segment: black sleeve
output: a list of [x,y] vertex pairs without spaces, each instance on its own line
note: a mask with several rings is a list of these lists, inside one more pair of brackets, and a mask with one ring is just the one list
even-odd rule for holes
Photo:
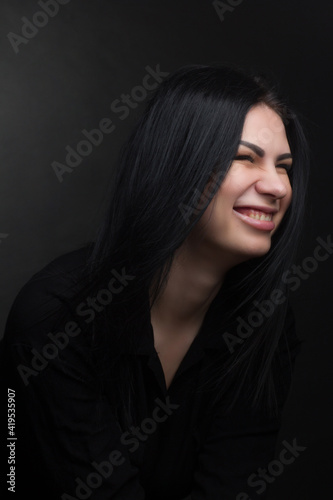
[[[9,383],[16,392],[21,422],[18,426],[18,454],[24,455],[23,464],[16,480],[24,486],[25,494],[32,493],[35,499],[70,499],[77,498],[127,500],[145,500],[145,493],[139,479],[139,460],[142,449],[135,455],[123,442],[124,434],[112,413],[107,397],[98,390],[94,369],[87,354],[84,336],[73,317],[66,316],[67,331],[72,335],[63,336],[64,328],[53,329],[56,322],[53,312],[60,307],[52,278],[35,279],[23,288],[13,306],[7,321],[5,336],[5,356],[8,373],[13,373]],[[26,468],[34,477],[22,477]],[[22,436],[22,428],[29,435]]]
[[217,412],[214,416],[209,431],[198,455],[195,473],[194,472],[191,500],[217,500],[226,499],[249,500],[247,493],[247,480],[258,468],[265,465],[273,456],[278,429],[276,422],[262,421],[258,418],[242,418],[238,423],[235,417],[233,423],[234,432],[230,432],[230,424],[224,415]]
[[[212,418],[210,427],[198,453],[196,468],[194,473],[192,491],[189,500],[244,500],[263,499],[265,494],[262,489],[258,495],[256,484],[256,473],[260,467],[265,468],[274,456],[277,438],[281,422],[280,417],[268,417],[263,414],[251,415],[241,403],[236,410],[228,417],[217,409]],[[282,370],[278,385],[279,397],[279,407],[281,415],[290,386],[290,370],[294,365],[295,359],[299,351],[301,341],[296,337],[293,311],[289,306],[279,350]]]

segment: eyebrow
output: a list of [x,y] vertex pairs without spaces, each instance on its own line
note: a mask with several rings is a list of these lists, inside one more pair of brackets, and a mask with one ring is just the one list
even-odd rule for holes
[[[259,157],[264,157],[265,153],[265,152],[263,149],[256,145],[252,143],[245,141],[241,140],[240,143],[241,144],[248,147],[254,151]],[[292,157],[291,153],[286,153],[279,155],[276,160],[278,161],[286,159],[292,159]]]

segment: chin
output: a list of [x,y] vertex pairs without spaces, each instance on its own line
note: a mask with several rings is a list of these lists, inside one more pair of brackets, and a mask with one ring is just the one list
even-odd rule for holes
[[238,249],[238,252],[242,254],[244,256],[244,260],[250,259],[252,258],[261,257],[268,253],[271,247],[271,242],[270,238],[265,242],[266,241],[256,242],[249,242],[249,244],[245,246],[243,244],[241,249]]

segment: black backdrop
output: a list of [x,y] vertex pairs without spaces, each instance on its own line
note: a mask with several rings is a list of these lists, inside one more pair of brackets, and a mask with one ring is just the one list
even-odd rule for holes
[[[144,82],[151,87],[158,76],[145,77],[159,70],[166,74],[187,63],[229,62],[266,72],[279,82],[281,89],[304,117],[313,157],[307,211],[306,227],[297,260],[303,275],[291,297],[297,319],[299,337],[306,340],[297,361],[294,383],[287,404],[279,441],[297,439],[297,443],[308,448],[277,477],[272,489],[277,498],[321,498],[319,491],[331,493],[330,476],[332,469],[333,373],[332,362],[332,282],[333,256],[318,263],[308,273],[318,237],[325,241],[332,236],[333,174],[331,144],[332,105],[331,100],[332,78],[331,65],[333,4],[326,2],[275,0],[230,0],[223,2],[200,0],[157,1],[153,0],[64,0],[58,1],[9,0],[0,2],[0,75],[1,150],[0,216],[1,306],[0,326],[2,331],[11,304],[20,287],[40,268],[57,256],[81,246],[94,237],[95,228],[105,208],[107,187],[112,180],[119,149],[144,107],[144,91],[136,88]],[[81,158],[69,156],[76,166],[56,176],[54,162],[65,164],[67,154],[86,138],[82,130],[91,131],[102,124],[105,132],[90,149],[81,148]],[[121,114],[117,109],[117,101],[125,93],[133,96]]]

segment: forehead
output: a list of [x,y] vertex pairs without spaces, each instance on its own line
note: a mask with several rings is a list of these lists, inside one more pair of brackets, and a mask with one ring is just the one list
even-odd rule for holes
[[286,153],[290,150],[283,121],[276,112],[266,105],[262,104],[258,104],[250,109],[246,115],[242,132],[242,139],[256,144],[264,149],[284,149]]

